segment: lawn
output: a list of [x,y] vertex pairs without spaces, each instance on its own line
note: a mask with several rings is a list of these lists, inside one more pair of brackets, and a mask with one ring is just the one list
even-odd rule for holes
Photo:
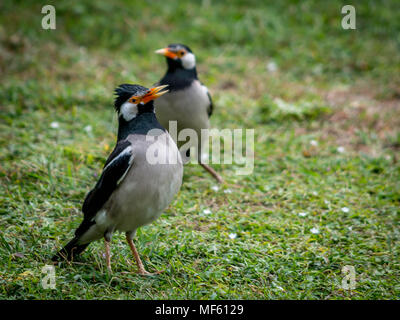
[[[341,25],[343,1],[243,1],[122,1],[56,1],[57,30],[43,30],[41,9],[47,2],[2,0],[0,7],[0,299],[400,299],[399,219],[400,215],[400,1],[354,1],[357,14],[357,30],[343,30]],[[70,239],[81,220],[81,205],[86,194],[94,184],[116,140],[117,119],[113,109],[113,89],[121,83],[138,83],[149,86],[159,80],[165,71],[165,61],[153,51],[175,42],[187,43],[196,54],[200,78],[209,88],[216,106],[211,121],[213,128],[255,129],[255,156],[254,173],[244,176],[236,175],[237,165],[214,165],[225,179],[225,184],[217,186],[214,180],[195,164],[186,166],[181,191],[165,213],[154,223],[139,230],[135,242],[148,271],[165,270],[160,275],[148,277],[136,275],[136,265],[122,234],[115,234],[111,247],[113,274],[106,273],[103,242],[93,243],[78,262],[56,266],[56,289],[44,289],[41,284],[43,267],[57,250]],[[354,266],[356,284],[352,290],[342,289],[343,266]]]

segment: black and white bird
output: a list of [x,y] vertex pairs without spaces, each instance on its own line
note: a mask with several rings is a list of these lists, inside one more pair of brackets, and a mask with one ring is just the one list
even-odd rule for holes
[[213,111],[213,103],[208,89],[199,80],[197,74],[195,56],[189,47],[181,44],[171,44],[168,47],[154,51],[158,54],[165,55],[167,62],[167,71],[163,78],[159,81],[158,85],[168,85],[169,93],[158,99],[155,103],[157,110],[158,119],[165,128],[169,128],[169,121],[176,121],[178,135],[173,139],[178,140],[179,133],[184,129],[191,129],[195,131],[197,135],[197,143],[191,145],[183,141],[176,141],[181,151],[182,156],[187,162],[190,155],[190,148],[193,147],[197,148],[198,161],[219,183],[223,182],[222,178],[209,166],[202,161],[202,152],[204,148],[204,144],[208,142],[208,136],[207,132],[201,129],[210,129],[210,123],[209,119]]
[[139,85],[122,84],[116,90],[115,108],[118,113],[119,121],[117,142],[116,146],[106,162],[101,175],[96,185],[87,195],[82,208],[84,215],[83,221],[75,232],[75,237],[53,257],[53,261],[72,260],[86,248],[93,241],[104,238],[105,244],[107,268],[111,271],[110,256],[110,243],[113,232],[118,231],[125,232],[127,241],[135,258],[140,274],[148,274],[143,265],[132,239],[138,228],[155,220],[170,203],[180,188],[182,182],[183,168],[181,156],[175,143],[166,130],[161,126],[156,117],[154,104],[153,100],[168,92],[166,85],[154,87],[149,89]]

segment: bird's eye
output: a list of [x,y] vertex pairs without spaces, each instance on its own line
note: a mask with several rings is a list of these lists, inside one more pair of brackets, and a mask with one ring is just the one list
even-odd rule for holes
[[177,53],[180,58],[184,56],[185,52],[184,50],[179,50]]
[[135,98],[130,98],[129,101],[131,103],[136,104],[137,99]]

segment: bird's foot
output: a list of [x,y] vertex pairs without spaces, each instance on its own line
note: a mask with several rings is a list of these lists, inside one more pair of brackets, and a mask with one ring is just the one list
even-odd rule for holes
[[152,273],[145,270],[146,269],[142,269],[138,271],[138,274],[142,276],[149,276],[156,275],[160,274],[164,272],[164,270],[158,271]]

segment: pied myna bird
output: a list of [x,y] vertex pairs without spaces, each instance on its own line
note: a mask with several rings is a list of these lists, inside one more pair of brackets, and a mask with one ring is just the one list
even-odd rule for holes
[[[202,129],[209,129],[210,125],[209,119],[213,111],[213,105],[211,97],[207,88],[198,79],[196,68],[195,56],[189,47],[181,44],[172,44],[167,47],[156,51],[157,54],[165,55],[167,62],[167,71],[163,78],[159,81],[158,85],[168,85],[169,93],[160,98],[155,102],[158,118],[160,122],[165,128],[169,128],[169,121],[177,121],[178,137],[180,131],[187,128],[195,130],[198,138],[198,146],[194,145],[197,149],[198,157],[198,161],[218,182],[223,183],[222,178],[215,171],[215,170],[203,162],[201,158],[204,144],[208,142],[208,135],[200,133]],[[181,152],[183,158],[187,161],[190,156],[190,147],[185,142],[177,141],[178,146],[181,150],[182,145],[185,144]]]
[[166,130],[161,126],[156,117],[154,104],[154,100],[169,91],[164,89],[168,86],[159,86],[149,89],[139,85],[122,84],[116,90],[115,108],[119,117],[118,133],[116,146],[106,162],[101,175],[96,185],[87,195],[82,208],[84,219],[76,231],[73,239],[53,257],[53,261],[72,260],[78,255],[92,242],[104,237],[105,243],[107,268],[111,271],[110,258],[110,243],[113,232],[117,231],[126,232],[126,239],[135,258],[140,274],[148,274],[144,267],[134,244],[132,240],[138,228],[155,220],[170,203],[175,195],[179,190],[182,182],[183,170],[182,160],[177,146]]

